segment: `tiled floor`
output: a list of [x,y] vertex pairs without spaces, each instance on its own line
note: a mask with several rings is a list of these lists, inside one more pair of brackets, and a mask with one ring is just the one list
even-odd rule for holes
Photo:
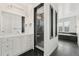
[[18,56],[43,56],[43,51],[40,50],[36,48],[33,50],[34,49],[27,51],[29,52],[26,52]]
[[[52,53],[51,56],[79,56],[79,48],[76,43],[74,43],[70,41],[63,40],[59,40],[58,47],[55,51],[55,52]],[[31,50],[19,56],[43,56],[43,52],[36,48],[34,49],[36,50]]]
[[79,46],[78,48],[77,44],[74,43],[69,41],[59,40],[58,47],[55,51],[55,52],[50,55],[53,56],[79,56]]
[[30,50],[29,51],[24,53],[18,56],[34,56],[34,51],[32,50],[34,49]]

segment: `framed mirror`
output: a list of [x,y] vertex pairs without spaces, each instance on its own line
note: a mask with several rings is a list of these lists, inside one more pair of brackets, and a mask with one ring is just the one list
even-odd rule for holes
[[26,32],[25,31],[25,25],[24,27],[25,23],[25,18],[26,17],[22,16],[22,33]]

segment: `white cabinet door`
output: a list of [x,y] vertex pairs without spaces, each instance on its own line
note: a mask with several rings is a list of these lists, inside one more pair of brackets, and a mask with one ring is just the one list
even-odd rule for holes
[[[26,38],[25,36],[22,36],[23,44],[23,50],[25,53],[26,50],[26,46],[27,48],[26,43],[27,45]],[[28,41],[28,40],[27,39],[27,41]]]
[[12,56],[13,54],[13,43],[12,38],[2,38],[2,47],[1,45],[2,51],[2,56]]
[[20,36],[16,37],[17,39],[17,53],[20,54],[21,54],[21,50],[20,41]]
[[26,36],[22,36],[24,37],[23,42],[23,48],[24,50],[23,49],[24,52],[30,50],[30,46],[31,42],[29,39],[28,35],[24,35]]
[[19,37],[14,37],[13,40],[13,54],[15,55],[19,55],[21,51],[20,46],[20,41]]
[[8,46],[7,41],[3,43],[2,44],[2,56],[8,56]]
[[27,46],[29,50],[32,48],[31,45],[32,44],[31,37],[30,35],[27,35],[27,40],[26,38],[27,42],[28,45]]
[[7,46],[6,48],[7,44],[7,40],[4,38],[3,37],[1,41],[2,41],[1,47],[2,49],[2,56],[6,56],[7,54],[6,50],[7,52]]
[[1,47],[2,43],[1,40],[3,39],[0,39],[0,57],[2,55],[1,50],[2,52],[2,45]]
[[22,50],[23,45],[23,41],[21,35],[19,38],[20,48],[19,46],[20,50],[20,54],[24,53],[23,52],[23,48]]
[[16,46],[17,41],[16,43],[16,37],[12,37],[13,43],[13,55],[17,55],[17,49],[16,51],[17,48],[17,44]]
[[29,46],[30,43],[29,38],[28,40],[27,35],[23,35],[25,36],[21,36],[20,39],[20,44],[21,48],[20,46],[22,53],[23,53],[31,49],[29,49],[30,44]]
[[25,42],[24,47],[25,51],[29,50],[29,46],[28,46],[30,43],[28,38],[26,34],[24,37],[24,44]]
[[8,54],[9,56],[13,56],[13,41],[12,37],[10,38],[8,38]]
[[27,51],[31,49],[33,49],[33,44],[32,40],[33,38],[29,35],[25,35],[24,42],[25,40],[24,49]]
[[24,49],[24,37],[22,35],[20,38],[20,44],[21,50],[23,53]]
[[25,41],[27,42],[26,47],[27,50],[30,50],[30,46],[31,42],[29,38],[29,35],[27,35]]
[[0,55],[3,56],[7,56],[8,54],[8,48],[7,39],[5,38],[0,38]]
[[34,36],[33,35],[29,35],[30,44],[30,48],[33,49],[34,47]]

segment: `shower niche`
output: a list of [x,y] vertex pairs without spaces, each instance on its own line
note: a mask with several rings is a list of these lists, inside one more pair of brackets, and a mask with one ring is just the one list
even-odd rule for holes
[[40,4],[34,8],[34,47],[40,49],[38,50],[44,51],[44,4],[42,3]]

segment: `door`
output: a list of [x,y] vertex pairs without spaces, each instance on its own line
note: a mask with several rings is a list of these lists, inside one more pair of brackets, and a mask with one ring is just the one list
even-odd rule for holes
[[43,3],[41,4],[36,7],[35,6],[34,13],[34,46],[39,49],[42,50],[44,50],[44,4]]

